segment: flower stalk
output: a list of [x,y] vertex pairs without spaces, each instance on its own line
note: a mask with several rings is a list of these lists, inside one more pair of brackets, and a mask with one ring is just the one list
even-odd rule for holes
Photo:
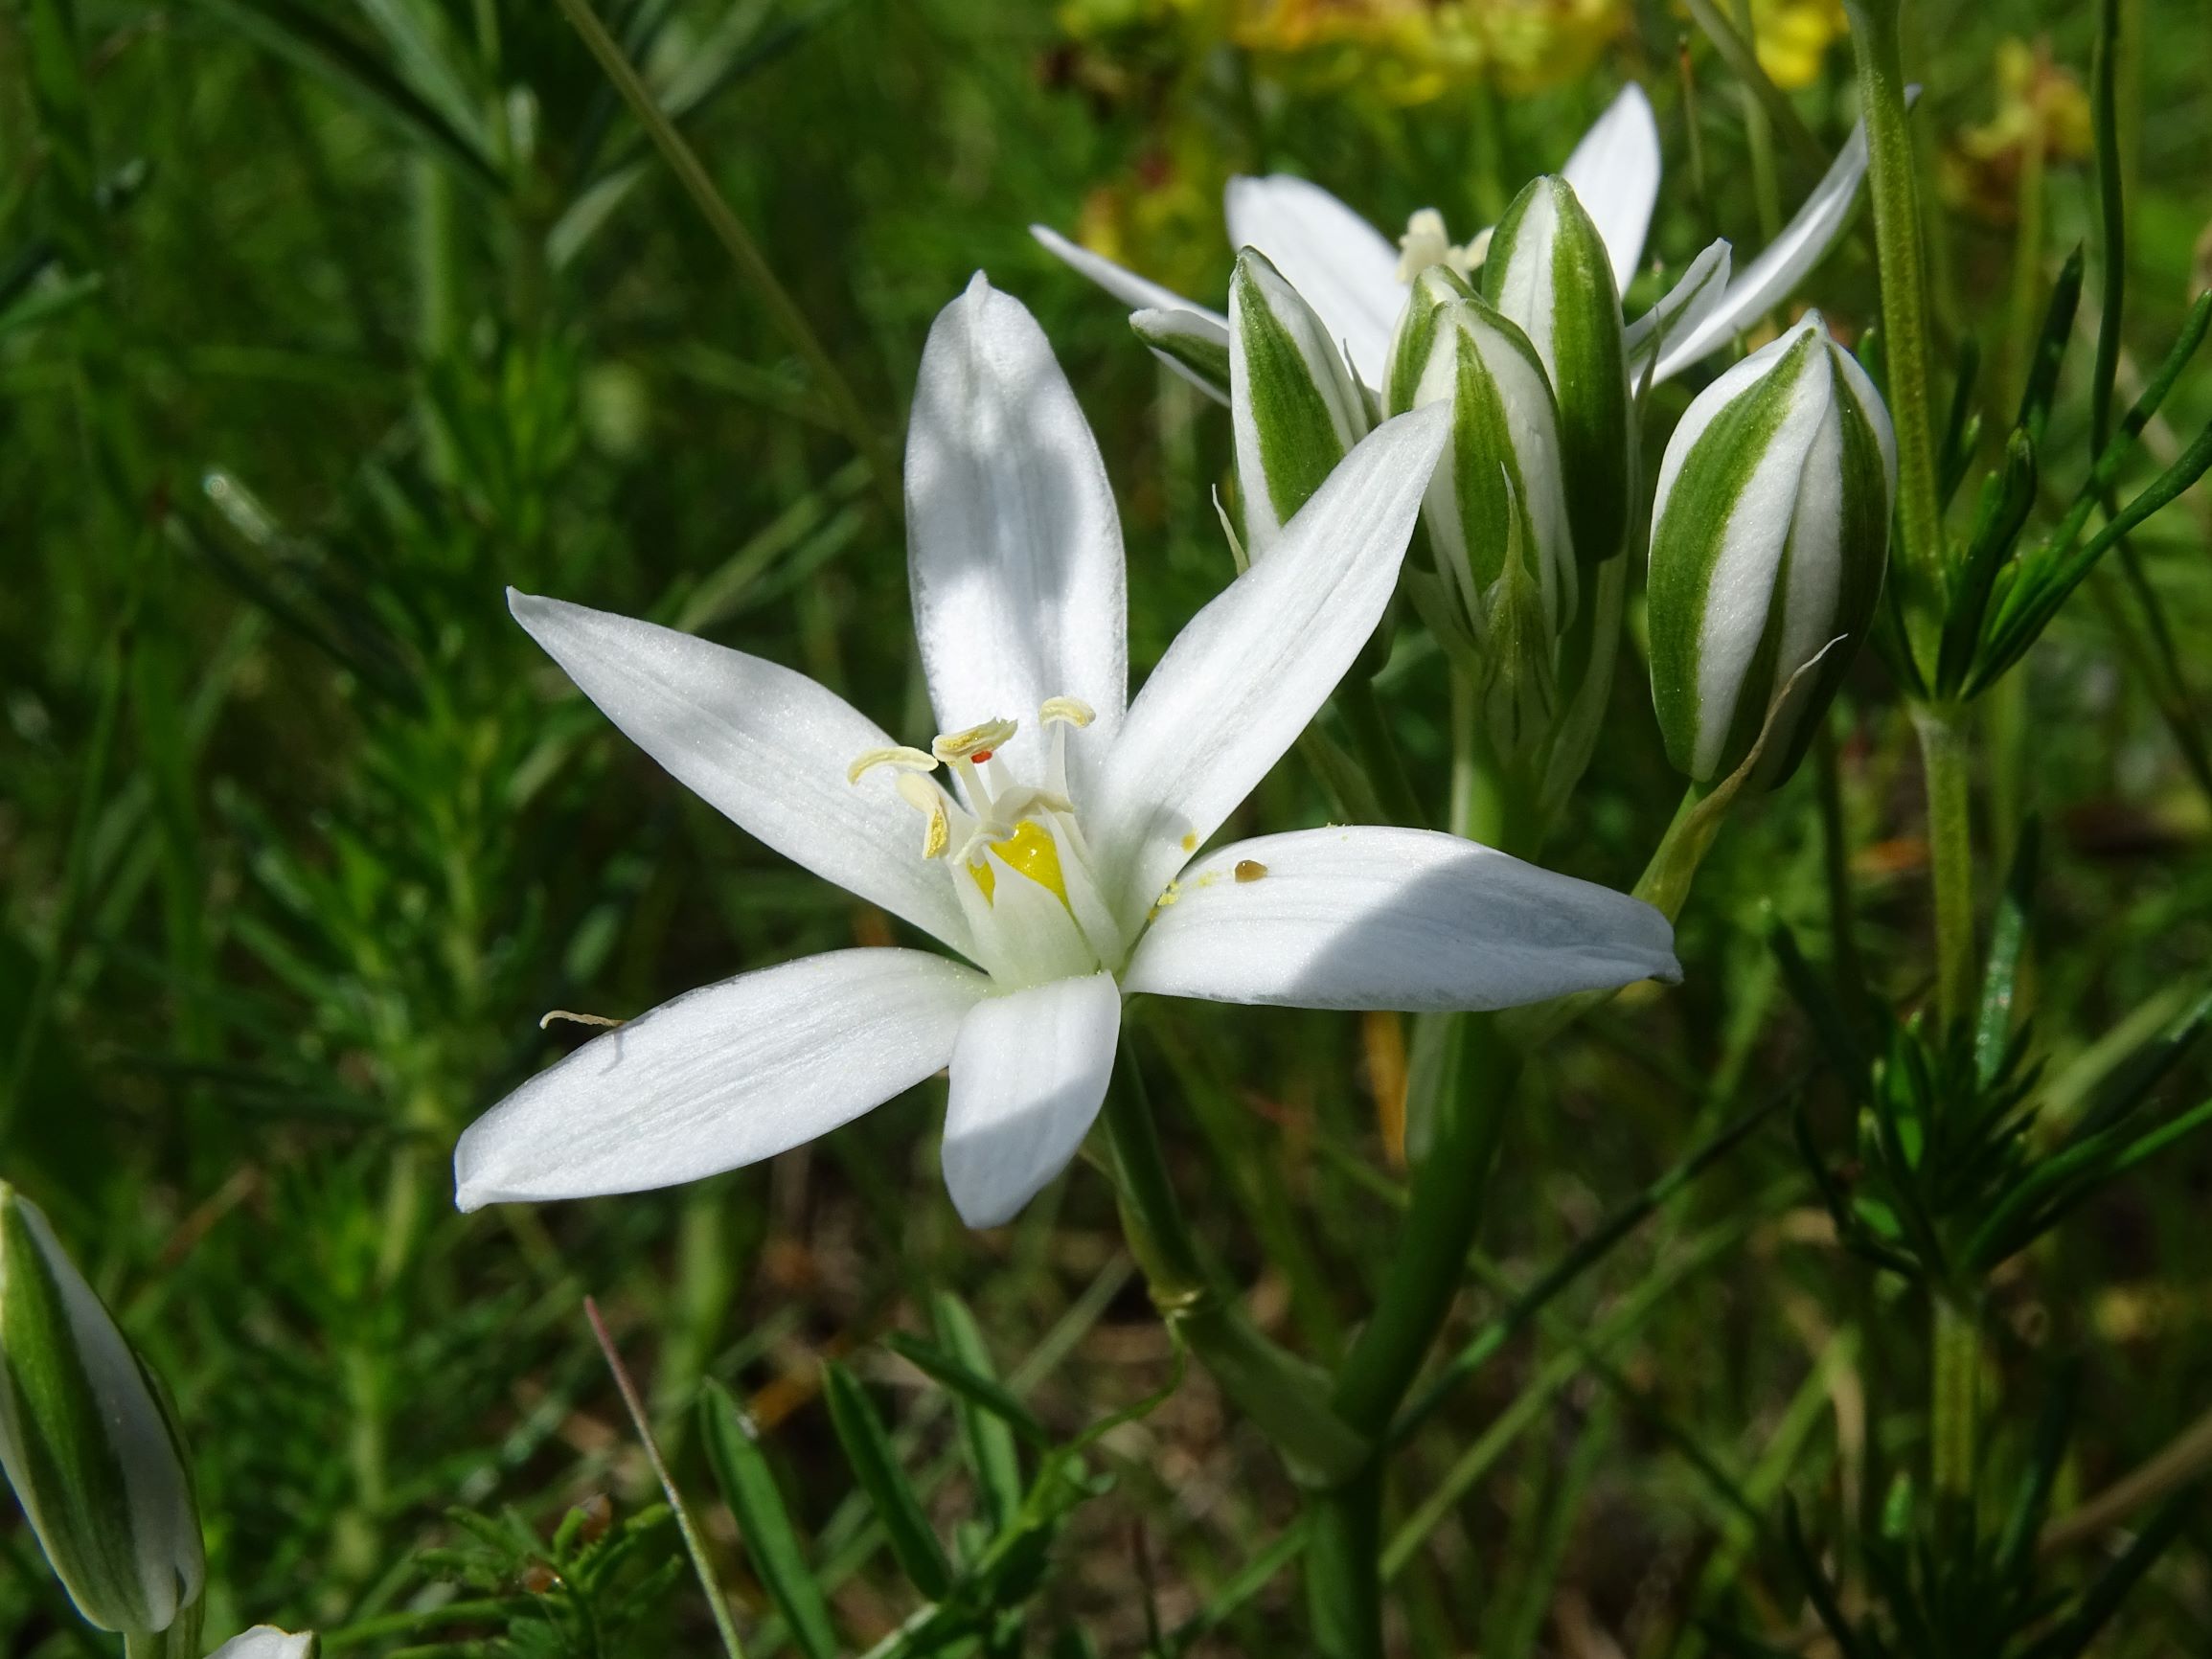
[[1245,1320],[1202,1263],[1189,1223],[1172,1185],[1141,1071],[1126,1042],[1117,1055],[1115,1077],[1101,1114],[1117,1176],[1123,1230],[1162,1319],[1197,1354],[1226,1394],[1277,1445],[1298,1478],[1319,1485],[1338,1481],[1365,1464],[1369,1443],[1347,1425],[1323,1395],[1320,1375],[1273,1343]]
[[1953,1029],[1972,1014],[1976,978],[1971,830],[1964,708],[1958,705],[1918,707],[1914,714],[1927,794],[1928,836],[1935,926],[1937,1008],[1945,1027]]
[[1980,1364],[1978,1321],[1971,1302],[1959,1293],[1938,1290],[1931,1297],[1930,1480],[1939,1507],[1958,1514],[1971,1500],[1976,1457],[1977,1413]]
[[1858,66],[1858,81],[1869,146],[1868,182],[1873,203],[1880,274],[1887,399],[1895,427],[1898,451],[1898,515],[1904,561],[1931,602],[1939,595],[1944,553],[1929,385],[1929,355],[1926,266],[1899,30],[1900,0],[1846,0]]

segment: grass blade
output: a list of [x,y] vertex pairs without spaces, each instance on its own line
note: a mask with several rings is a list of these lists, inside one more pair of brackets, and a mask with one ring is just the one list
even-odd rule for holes
[[711,1377],[704,1382],[699,1404],[702,1438],[708,1464],[736,1520],[752,1566],[809,1659],[836,1659],[838,1644],[822,1593],[809,1565],[767,1460],[759,1447],[751,1421],[728,1388]]
[[833,1428],[856,1480],[869,1498],[901,1569],[926,1599],[940,1601],[949,1588],[953,1578],[946,1553],[923,1512],[914,1489],[905,1478],[884,1426],[853,1373],[835,1360],[824,1361],[824,1394]]

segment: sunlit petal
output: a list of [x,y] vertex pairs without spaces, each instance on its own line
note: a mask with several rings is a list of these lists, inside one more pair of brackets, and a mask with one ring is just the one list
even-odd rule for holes
[[962,1018],[991,989],[985,976],[942,958],[907,949],[868,949],[815,955],[686,993],[602,1035],[517,1089],[465,1131],[455,1151],[456,1202],[467,1211],[493,1202],[576,1197],[661,1188],[753,1163],[826,1133],[930,1076],[949,1060]]

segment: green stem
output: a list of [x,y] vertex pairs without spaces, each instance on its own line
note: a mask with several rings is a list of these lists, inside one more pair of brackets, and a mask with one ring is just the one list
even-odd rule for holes
[[771,320],[812,375],[841,426],[869,466],[887,510],[896,521],[903,514],[900,470],[865,408],[747,231],[724,200],[696,154],[675,128],[616,42],[604,30],[585,0],[558,0],[560,8],[648,133],[765,308]]
[[1331,1409],[1318,1374],[1253,1329],[1207,1272],[1170,1178],[1142,1078],[1126,1033],[1102,1117],[1117,1171],[1123,1229],[1161,1317],[1199,1358],[1230,1399],[1278,1446],[1297,1478],[1321,1485],[1340,1481],[1357,1471],[1370,1455],[1370,1444]]
[[[1464,1280],[1468,1255],[1485,1212],[1482,1194],[1518,1072],[1519,1058],[1487,1015],[1465,1015],[1456,1024],[1429,1151],[1414,1170],[1405,1220],[1373,1315],[1339,1371],[1332,1403],[1338,1417],[1378,1448],[1442,1329]],[[1308,1555],[1308,1598],[1317,1650],[1329,1659],[1372,1659],[1381,1651],[1380,1556],[1382,1454],[1379,1448],[1353,1479],[1340,1482],[1313,1499],[1314,1529]]]
[[1899,455],[1898,511],[1904,557],[1930,606],[1941,602],[1944,553],[1930,396],[1926,265],[1899,36],[1899,0],[1846,0],[1858,62],[1858,80],[1869,142],[1869,183],[1875,216],[1888,398]]
[[1981,1340],[1974,1309],[1964,1298],[1940,1290],[1931,1294],[1930,1480],[1940,1508],[1957,1515],[1971,1503],[1976,1456],[1977,1403]]
[[1378,1458],[1347,1484],[1311,1498],[1304,1571],[1310,1639],[1314,1652],[1328,1659],[1381,1659],[1381,1503],[1382,1466]]
[[1971,823],[1963,706],[1923,706],[1914,711],[1927,795],[1928,837],[1934,909],[1938,1011],[1946,1028],[1954,1028],[1972,1015],[1975,1001],[1975,962]]
[[1519,1056],[1498,1037],[1494,1022],[1486,1015],[1469,1015],[1460,1024],[1458,1052],[1448,1065],[1431,1149],[1414,1172],[1404,1224],[1376,1308],[1339,1373],[1334,1396],[1334,1410],[1351,1427],[1371,1438],[1382,1435],[1414,1379],[1465,1278],[1467,1255],[1484,1214],[1482,1189],[1505,1122],[1507,1104],[1519,1069]]

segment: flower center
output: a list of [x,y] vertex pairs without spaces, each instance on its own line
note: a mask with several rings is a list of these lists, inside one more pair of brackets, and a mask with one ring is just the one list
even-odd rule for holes
[[1422,209],[1410,216],[1405,233],[1398,239],[1402,254],[1397,272],[1397,281],[1410,285],[1426,268],[1444,264],[1464,278],[1470,278],[1484,262],[1491,233],[1487,228],[1467,244],[1455,246],[1449,240],[1443,216],[1436,209]]
[[[1067,783],[1066,734],[1091,725],[1095,712],[1078,699],[1055,696],[1038,710],[1046,746],[1041,761],[1015,769],[999,754],[1018,737],[1017,721],[1001,718],[936,737],[927,751],[902,746],[872,750],[855,759],[847,774],[854,784],[878,768],[893,769],[898,792],[924,819],[922,856],[944,861],[977,935],[977,945],[993,976],[1030,981],[1042,972],[1089,972],[1119,962],[1126,946],[1093,870]],[[958,795],[934,775],[941,765],[958,782]],[[1009,878],[1019,880],[1020,891],[1009,891]]]

